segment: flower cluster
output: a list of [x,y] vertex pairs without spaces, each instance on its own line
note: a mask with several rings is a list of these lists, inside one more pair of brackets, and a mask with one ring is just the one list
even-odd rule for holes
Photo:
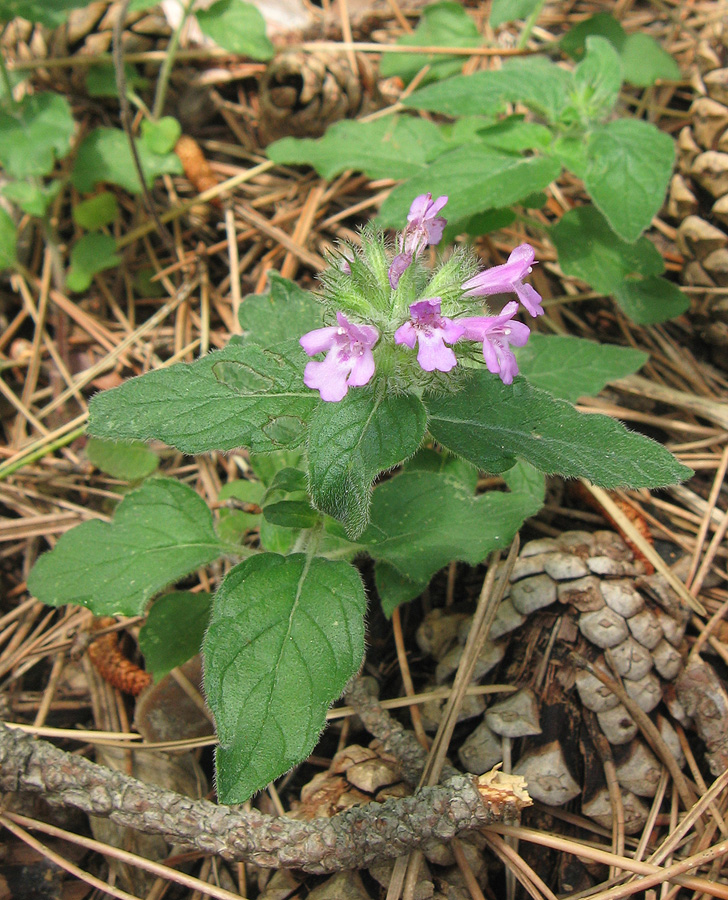
[[[400,283],[403,274],[429,245],[436,245],[441,240],[446,222],[439,214],[447,202],[446,195],[433,200],[430,193],[417,197],[412,204],[406,228],[397,240],[396,253],[386,272],[389,309],[386,321],[382,320],[381,309],[372,312],[372,319],[380,326],[353,323],[339,310],[336,315],[338,325],[314,330],[303,336],[299,342],[309,356],[326,353],[325,360],[308,362],[304,374],[304,384],[319,391],[324,401],[340,401],[350,388],[367,384],[376,373],[375,347],[391,342],[417,351],[417,362],[422,371],[448,373],[459,364],[453,346],[465,341],[481,344],[484,362],[490,372],[499,376],[504,384],[511,384],[519,368],[512,348],[525,346],[530,333],[529,327],[514,318],[519,309],[519,301],[532,317],[542,315],[541,298],[531,285],[523,282],[534,264],[534,249],[525,242],[514,249],[505,263],[456,282],[457,301],[448,296],[446,316],[442,314],[443,298],[439,296],[424,297],[408,304],[409,319],[402,322],[410,295],[402,303]],[[464,316],[471,308],[472,299],[513,292],[518,299],[507,303],[498,315]],[[352,276],[348,260],[341,277]]]

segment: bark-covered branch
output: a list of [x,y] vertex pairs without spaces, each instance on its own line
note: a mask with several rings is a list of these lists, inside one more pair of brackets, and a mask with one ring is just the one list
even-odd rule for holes
[[416,792],[416,796],[352,808],[333,817],[306,821],[270,816],[190,798],[147,784],[64,751],[0,723],[0,787],[3,791],[39,793],[49,804],[73,807],[145,832],[162,834],[172,842],[186,844],[203,852],[268,867],[297,868],[316,873],[364,867],[379,859],[400,855],[434,840],[447,840],[464,831],[497,822],[514,822],[521,808],[531,801],[514,782],[458,775],[437,786]]

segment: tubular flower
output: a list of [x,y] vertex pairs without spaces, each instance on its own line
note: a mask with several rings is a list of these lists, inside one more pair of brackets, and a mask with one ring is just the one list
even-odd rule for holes
[[447,220],[438,214],[448,201],[448,196],[442,196],[433,202],[431,192],[416,197],[411,206],[408,216],[408,224],[398,240],[398,252],[390,266],[388,274],[392,290],[396,289],[402,275],[409,266],[424,250],[429,245],[436,245],[441,240]]
[[418,362],[422,369],[429,372],[436,370],[447,372],[457,365],[455,354],[450,348],[445,346],[445,342],[452,344],[461,338],[465,332],[465,327],[461,324],[440,315],[441,298],[437,297],[414,302],[409,308],[412,319],[399,327],[395,333],[395,343],[404,344],[413,349],[418,342]]
[[512,251],[506,263],[486,270],[465,282],[462,287],[468,296],[486,296],[497,294],[514,292],[531,316],[537,317],[545,312],[540,305],[542,298],[530,284],[524,284],[523,280],[532,270],[535,254],[532,246],[524,242]]
[[518,371],[517,361],[510,345],[520,347],[526,345],[530,332],[529,326],[512,320],[518,309],[518,301],[512,301],[505,306],[500,314],[492,317],[472,317],[458,320],[458,324],[464,327],[463,339],[482,342],[484,359],[488,369],[491,373],[499,375],[503,383],[507,385],[511,384]]
[[372,350],[379,337],[379,332],[374,326],[351,324],[343,313],[336,312],[338,325],[316,329],[302,336],[299,342],[309,357],[321,352],[328,352],[324,361],[312,361],[307,364],[304,373],[304,382],[308,388],[318,390],[323,401],[339,401],[345,396],[349,388],[367,384],[374,375],[375,367]]

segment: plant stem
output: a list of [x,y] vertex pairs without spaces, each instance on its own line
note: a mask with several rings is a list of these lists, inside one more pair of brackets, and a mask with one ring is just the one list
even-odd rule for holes
[[188,0],[183,4],[183,13],[181,21],[171,37],[159,75],[152,112],[152,118],[156,121],[162,115],[172,69],[181,38],[182,32],[195,4],[195,0]]
[[519,37],[516,47],[520,50],[524,49],[530,37],[532,31],[538,19],[545,4],[545,0],[539,0],[539,1],[525,23],[522,31]]

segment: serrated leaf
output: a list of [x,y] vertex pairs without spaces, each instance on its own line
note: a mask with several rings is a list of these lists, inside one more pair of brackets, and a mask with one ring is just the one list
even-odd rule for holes
[[71,249],[70,258],[70,267],[66,277],[66,285],[71,291],[78,292],[85,291],[90,285],[95,274],[118,265],[121,261],[121,257],[116,253],[116,241],[112,236],[99,233],[90,233],[80,237]]
[[0,21],[8,22],[16,17],[20,17],[32,22],[38,22],[52,29],[57,27],[64,23],[70,11],[87,5],[89,0],[0,0]]
[[140,442],[123,443],[102,440],[91,437],[88,442],[86,448],[86,453],[89,460],[94,466],[114,478],[126,481],[136,481],[145,478],[153,473],[159,466],[159,457],[144,444]]
[[528,195],[547,187],[560,173],[560,165],[556,160],[545,157],[523,157],[502,153],[482,145],[473,145],[456,149],[441,156],[430,164],[424,171],[393,190],[383,204],[378,217],[379,223],[385,227],[399,227],[406,218],[413,196],[430,191],[434,197],[444,193],[449,197],[447,209],[448,218],[454,221],[461,220],[488,209],[510,206]]
[[[387,591],[382,597],[384,610],[388,615],[400,603],[417,596],[435,573],[455,559],[474,565],[482,561],[491,550],[508,545],[526,517],[535,514],[541,506],[526,495],[492,492],[475,497],[471,491],[444,473],[414,471],[402,473],[378,485],[373,494],[370,525],[358,541],[377,562],[379,571],[378,589]],[[380,563],[385,563],[387,568],[381,570]]]
[[141,125],[141,139],[145,146],[154,154],[161,155],[172,152],[182,132],[181,126],[178,120],[171,116],[165,116],[157,120],[143,119]]
[[492,28],[496,28],[506,22],[511,22],[526,19],[540,6],[540,0],[493,0],[489,17],[489,21]]
[[552,133],[547,127],[538,123],[525,121],[522,115],[509,116],[494,124],[478,129],[477,134],[477,139],[489,146],[510,152],[519,152],[523,150],[534,149],[547,150],[552,140]]
[[181,363],[134,378],[116,388],[96,395],[89,404],[89,432],[94,436],[116,440],[160,440],[188,454],[247,447],[258,453],[296,447],[303,439],[307,420],[319,401],[318,396],[303,385],[303,371],[307,358],[297,342],[279,347],[276,351],[249,344],[231,343],[225,349],[213,352],[191,364]]
[[636,323],[646,325],[659,323],[682,314],[690,307],[690,298],[676,285],[667,279],[653,276],[644,279],[628,278],[613,289],[614,296],[626,314]]
[[586,54],[573,72],[574,98],[577,107],[587,120],[599,120],[605,118],[615,105],[621,88],[623,77],[621,60],[617,51],[607,38],[599,36],[589,36],[586,41]]
[[518,460],[515,465],[503,473],[503,478],[511,492],[524,495],[532,499],[533,505],[539,508],[544,504],[546,495],[545,475],[533,466],[523,460]]
[[[133,161],[127,137],[121,129],[101,127],[90,132],[83,141],[78,150],[71,179],[75,187],[83,193],[91,193],[98,184],[105,183],[115,184],[132,193],[141,193],[141,187]],[[147,187],[151,187],[156,177],[163,174],[183,174],[180,159],[173,153],[161,155],[151,152],[141,140],[136,142]]]
[[139,633],[139,645],[145,661],[145,667],[152,675],[155,682],[160,680],[175,668],[182,665],[200,652],[205,632],[209,623],[212,606],[212,595],[207,593],[173,592],[164,595],[154,602]]
[[88,231],[94,231],[111,224],[116,220],[119,214],[119,207],[115,196],[107,190],[80,202],[72,208],[72,215],[75,223]]
[[63,534],[53,550],[42,555],[28,576],[28,589],[44,604],[54,606],[75,604],[87,607],[97,615],[140,615],[148,601],[166,586],[219,557],[224,551],[214,531],[211,513],[205,502],[190,488],[174,479],[149,479],[138,489],[127,495],[117,508],[112,522],[88,521]]
[[605,124],[592,132],[587,146],[588,162],[585,178],[585,185],[595,204],[606,217],[614,231],[627,242],[634,242],[648,226],[662,205],[674,162],[675,151],[673,139],[651,123],[636,119],[620,119]]
[[358,536],[367,525],[371,483],[379,473],[403,461],[417,450],[424,437],[426,426],[426,413],[422,402],[413,395],[388,395],[376,397],[369,391],[357,390],[350,392],[340,403],[322,403],[311,417],[308,437],[309,487],[313,503],[318,509],[342,522],[350,538]]
[[271,524],[282,527],[300,529],[312,529],[320,519],[319,514],[311,507],[310,503],[304,500],[283,500],[266,505],[263,509],[263,514],[266,521]]
[[349,563],[295,555],[261,554],[233,568],[225,578],[215,598],[211,622],[204,643],[206,697],[216,721],[220,744],[216,756],[218,796],[223,803],[241,803],[310,754],[325,723],[326,711],[359,668],[364,653],[364,617],[366,601],[359,573]]
[[642,32],[626,35],[621,51],[622,60],[625,80],[635,85],[645,87],[652,85],[658,80],[679,80],[681,76],[680,69],[673,57],[667,52],[649,35]]
[[403,472],[434,472],[445,475],[471,494],[475,493],[478,480],[478,472],[477,468],[465,460],[451,454],[437,451],[431,448],[422,448],[410,459],[403,466]]
[[347,169],[362,171],[371,178],[403,179],[421,171],[429,160],[444,148],[445,144],[436,125],[428,121],[407,116],[392,116],[371,121],[346,120],[333,124],[320,139],[283,138],[269,145],[266,151],[269,158],[276,163],[294,165],[311,165],[323,178],[330,180]]
[[0,162],[9,176],[19,179],[46,176],[53,170],[56,160],[64,157],[69,151],[74,128],[74,121],[68,101],[60,94],[47,92],[27,96],[12,108],[0,111]]
[[249,459],[252,470],[265,486],[270,486],[280,470],[287,468],[297,468],[304,465],[302,450],[279,450],[279,451],[263,454],[250,454]]
[[572,336],[546,335],[532,333],[526,346],[517,351],[519,370],[531,384],[565,400],[576,402],[580,396],[594,396],[609,382],[633,373],[643,366],[649,357],[647,353],[631,348],[598,343]]
[[198,9],[195,14],[200,28],[203,34],[225,49],[233,53],[250,57],[259,60],[269,60],[274,54],[274,49],[266,33],[266,24],[262,14],[256,6],[243,0],[218,0],[206,9]]
[[504,108],[506,103],[519,102],[541,115],[549,122],[558,122],[562,110],[570,103],[571,74],[543,56],[533,56],[506,61],[501,69],[478,72],[471,75],[456,76],[413,92],[403,103],[409,107],[437,112],[456,117],[462,115],[490,115]]
[[17,228],[15,223],[6,210],[0,207],[0,271],[14,268],[17,263]]
[[691,476],[691,470],[679,463],[665,448],[644,436],[627,430],[618,422],[603,415],[579,413],[569,404],[535,388],[519,376],[511,386],[504,385],[498,377],[484,372],[476,372],[460,393],[427,400],[430,432],[441,445],[488,472],[506,471],[520,457],[543,472],[560,474],[566,477],[583,477],[602,487],[658,487],[680,482]]
[[[454,2],[439,2],[425,7],[417,27],[412,33],[402,35],[396,43],[403,46],[452,47],[477,47],[481,42],[480,34],[474,22],[462,6]],[[430,66],[421,83],[426,84],[449,76],[461,70],[464,61],[462,57],[443,54],[432,54],[428,55],[387,53],[382,55],[379,68],[381,78],[399,77],[408,84],[426,64]]]
[[642,236],[634,243],[628,243],[615,234],[602,214],[594,206],[581,206],[568,211],[551,230],[552,239],[558,252],[559,264],[564,274],[581,279],[600,292],[611,293],[629,275],[639,274],[644,276],[659,275],[664,271],[665,265],[661,254],[648,238]]
[[247,340],[265,347],[273,347],[285,341],[300,338],[303,334],[323,326],[323,307],[310,292],[302,289],[296,283],[284,278],[276,272],[270,272],[268,276],[270,285],[270,290],[266,294],[248,296],[240,306],[238,316],[240,324]]

